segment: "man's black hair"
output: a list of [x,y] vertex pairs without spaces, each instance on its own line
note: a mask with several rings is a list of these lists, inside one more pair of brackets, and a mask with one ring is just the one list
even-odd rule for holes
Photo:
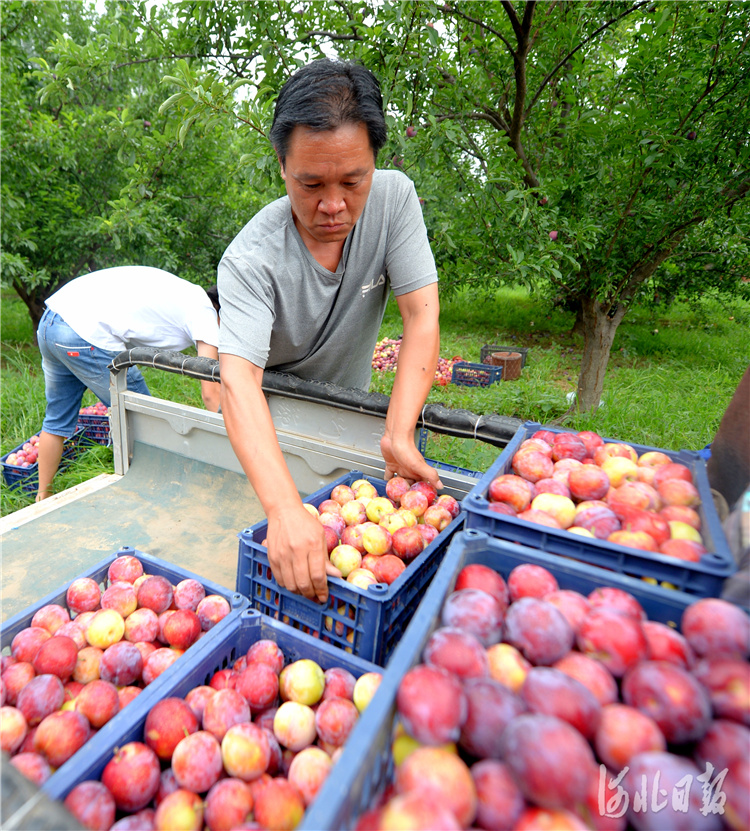
[[325,59],[316,60],[297,70],[283,86],[276,101],[274,118],[270,133],[271,142],[283,166],[287,155],[290,137],[295,127],[304,126],[315,131],[330,131],[346,124],[364,124],[368,132],[370,144],[375,158],[386,141],[386,126],[379,82],[370,71],[358,63]]
[[218,314],[220,311],[220,302],[217,283],[205,290],[212,304],[217,312]]

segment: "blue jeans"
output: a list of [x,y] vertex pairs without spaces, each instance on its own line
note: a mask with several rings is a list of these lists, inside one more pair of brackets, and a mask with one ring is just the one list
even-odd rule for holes
[[[46,309],[41,319],[37,332],[38,345],[42,356],[42,365],[45,381],[46,411],[42,428],[46,433],[69,437],[75,432],[84,391],[88,388],[107,406],[111,406],[109,387],[110,375],[107,367],[119,352],[112,352],[101,349],[84,340],[56,312]],[[138,367],[129,367],[127,375],[127,386],[130,391],[146,394],[151,394]]]

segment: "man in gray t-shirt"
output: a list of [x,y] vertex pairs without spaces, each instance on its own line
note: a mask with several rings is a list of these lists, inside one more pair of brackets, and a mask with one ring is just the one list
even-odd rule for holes
[[279,585],[322,601],[327,597],[326,574],[340,574],[328,561],[321,525],[305,510],[283,458],[261,385],[264,368],[368,390],[373,350],[390,290],[394,291],[404,323],[396,377],[381,443],[386,479],[396,474],[441,485],[436,471],[426,464],[413,442],[414,429],[433,381],[439,350],[437,275],[417,197],[411,181],[400,172],[375,170],[376,154],[385,142],[385,124],[379,87],[372,73],[358,65],[322,59],[303,67],[284,85],[277,100],[271,136],[288,194],[263,209],[244,227],[226,251],[219,266],[218,281],[222,307],[220,343],[223,412],[230,441],[268,516],[268,558]]

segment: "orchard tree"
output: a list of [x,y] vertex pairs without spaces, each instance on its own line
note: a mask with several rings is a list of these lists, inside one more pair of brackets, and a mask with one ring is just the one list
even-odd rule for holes
[[2,281],[25,301],[35,329],[48,296],[66,282],[84,272],[108,266],[133,263],[162,267],[206,286],[214,281],[218,258],[241,226],[258,207],[239,173],[240,149],[231,123],[199,126],[185,143],[180,141],[179,124],[158,114],[164,96],[161,80],[178,59],[200,61],[199,50],[174,54],[161,38],[161,23],[167,9],[155,9],[143,19],[131,5],[108,2],[103,12],[80,2],[2,3],[2,209]]
[[[505,3],[497,4],[460,4],[443,7],[447,29],[453,34],[451,58],[443,50],[445,85],[434,84],[428,108],[462,128],[468,144],[476,146],[488,181],[502,181],[513,164],[522,179],[522,187],[512,188],[503,197],[523,210],[514,212],[522,237],[505,235],[510,262],[529,284],[537,284],[536,265],[550,293],[560,296],[575,312],[584,343],[577,398],[579,409],[595,409],[602,393],[605,371],[618,325],[635,302],[713,290],[739,291],[748,272],[748,216],[750,108],[750,22],[741,4],[667,3]],[[492,135],[467,125],[478,122],[491,126]],[[665,266],[670,261],[682,263],[679,272]]]
[[[189,126],[212,113],[233,111],[249,136],[261,138],[275,90],[299,63],[325,54],[360,60],[381,78],[392,133],[379,165],[403,167],[417,183],[445,288],[464,286],[490,290],[502,282],[520,282],[573,310],[584,341],[576,407],[591,411],[598,405],[616,329],[632,305],[715,292],[735,294],[748,288],[748,161],[750,120],[750,20],[742,3],[665,2],[505,3],[263,3],[179,4],[186,30],[207,27],[206,39],[253,56],[252,63],[229,74],[217,66],[209,76],[198,76],[186,64],[171,81],[182,88],[169,101]],[[238,100],[235,90],[240,76],[255,82],[254,98]]]
[[[492,292],[500,283],[521,283],[574,311],[583,346],[576,405],[581,409],[597,408],[616,329],[631,306],[715,292],[731,295],[748,289],[748,136],[750,132],[750,21],[742,3],[656,2],[420,2],[179,2],[163,7],[156,25],[153,5],[133,0],[118,5],[128,15],[144,61],[167,55],[177,61],[165,75],[160,94],[163,132],[183,143],[185,153],[231,123],[253,193],[267,202],[282,191],[267,136],[276,92],[297,66],[322,55],[359,60],[381,79],[390,133],[378,165],[403,168],[417,184],[445,292],[459,287]],[[47,88],[61,94],[71,79],[101,65],[103,49],[57,41],[65,54]],[[122,198],[122,216],[137,216],[138,190],[144,179],[136,176]]]

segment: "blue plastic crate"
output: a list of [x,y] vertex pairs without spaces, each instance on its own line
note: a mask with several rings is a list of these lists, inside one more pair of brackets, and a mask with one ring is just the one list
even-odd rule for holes
[[[157,701],[167,697],[183,697],[196,686],[208,684],[212,676],[219,670],[230,667],[257,641],[267,639],[275,641],[284,653],[286,664],[302,659],[311,659],[323,668],[342,667],[358,677],[368,672],[383,672],[380,668],[355,656],[345,654],[335,648],[250,609],[245,609],[241,613],[221,622],[211,640],[203,639],[189,650],[190,660],[176,662],[158,690],[148,688],[128,705],[129,719],[117,723],[113,718],[88,742],[86,758],[79,761],[73,770],[67,763],[43,786],[43,790],[53,798],[62,800],[76,784],[86,780],[100,780],[103,769],[113,756],[115,749],[131,741],[143,741],[144,723],[150,709]],[[377,700],[377,692],[370,705]]]
[[477,479],[482,477],[482,472],[456,466],[425,457],[425,461],[435,469],[445,471],[458,473],[467,476]]
[[103,415],[88,413],[79,413],[77,426],[77,430],[82,430],[84,441],[107,446],[111,445],[111,435],[109,415]]
[[[391,653],[401,638],[443,556],[452,535],[463,526],[464,514],[460,514],[439,536],[413,560],[392,584],[375,584],[364,590],[340,578],[328,578],[329,596],[325,606],[280,587],[272,575],[266,548],[261,544],[267,534],[267,520],[262,521],[239,534],[239,552],[236,590],[249,599],[251,607],[378,665],[385,666]],[[364,476],[356,470],[339,478],[303,500],[317,507],[337,484],[349,484],[364,477],[373,484],[380,495],[385,495],[385,481]]]
[[425,461],[437,470],[441,470],[454,472],[474,478],[482,478],[483,472],[464,468],[429,458],[425,455],[429,436],[429,431],[425,428],[420,428],[418,443],[418,448],[421,454],[425,457]]
[[[21,449],[26,442],[23,442],[0,458],[0,464],[2,464],[4,482],[9,488],[31,493],[38,489],[38,462],[28,467],[10,464],[6,461],[9,456]],[[63,446],[63,452],[58,470],[64,470],[82,454],[84,442],[84,429],[78,429],[71,437],[65,439]]]
[[[512,459],[522,442],[538,430],[543,429],[558,433],[570,432],[528,421],[524,423],[497,459],[461,503],[466,515],[466,528],[484,531],[493,536],[607,568],[636,577],[645,577],[669,583],[682,591],[699,596],[715,596],[721,593],[724,580],[736,571],[736,565],[714,505],[704,461],[696,452],[684,450],[676,452],[627,442],[639,454],[659,449],[673,460],[688,467],[693,472],[693,480],[701,499],[700,512],[704,545],[708,550],[699,563],[693,563],[651,552],[626,547],[601,540],[584,537],[561,530],[535,524],[489,510],[487,493],[493,478],[511,471]],[[624,441],[605,438],[606,443]]]
[[[102,589],[106,587],[108,570],[113,561],[119,556],[129,555],[137,557],[143,565],[146,573],[165,577],[174,585],[183,580],[190,578],[198,580],[203,586],[207,594],[216,594],[226,598],[232,610],[222,621],[207,632],[170,667],[149,685],[145,687],[139,696],[105,725],[70,759],[54,772],[44,788],[51,792],[58,787],[57,781],[66,781],[78,771],[89,753],[93,753],[100,735],[124,730],[135,710],[129,709],[138,701],[155,701],[165,695],[163,688],[180,672],[179,668],[189,663],[200,647],[210,649],[215,637],[222,627],[238,617],[240,613],[247,608],[248,602],[243,596],[214,582],[171,563],[130,547],[124,547],[74,578],[89,577],[97,581]],[[10,618],[0,627],[0,647],[4,654],[9,654],[12,641],[17,633],[31,625],[32,618],[39,609],[48,604],[57,604],[67,608],[66,595],[70,580],[25,610]]]
[[451,382],[458,385],[473,386],[488,386],[502,380],[502,376],[503,368],[482,363],[456,362],[452,368],[452,375]]
[[381,684],[367,711],[367,718],[360,721],[352,733],[336,768],[336,775],[326,782],[298,830],[345,831],[354,827],[358,817],[378,803],[384,791],[392,782],[394,769],[391,748],[397,711],[395,699],[403,676],[419,662],[428,638],[439,625],[444,601],[453,589],[458,574],[465,565],[477,563],[491,567],[506,578],[513,568],[522,563],[533,563],[545,567],[555,575],[561,588],[577,591],[586,595],[598,587],[613,586],[629,591],[640,602],[650,619],[678,627],[683,611],[696,598],[681,592],[654,587],[626,576],[493,538],[479,531],[462,531],[454,535],[445,557],[403,639],[391,658]]

